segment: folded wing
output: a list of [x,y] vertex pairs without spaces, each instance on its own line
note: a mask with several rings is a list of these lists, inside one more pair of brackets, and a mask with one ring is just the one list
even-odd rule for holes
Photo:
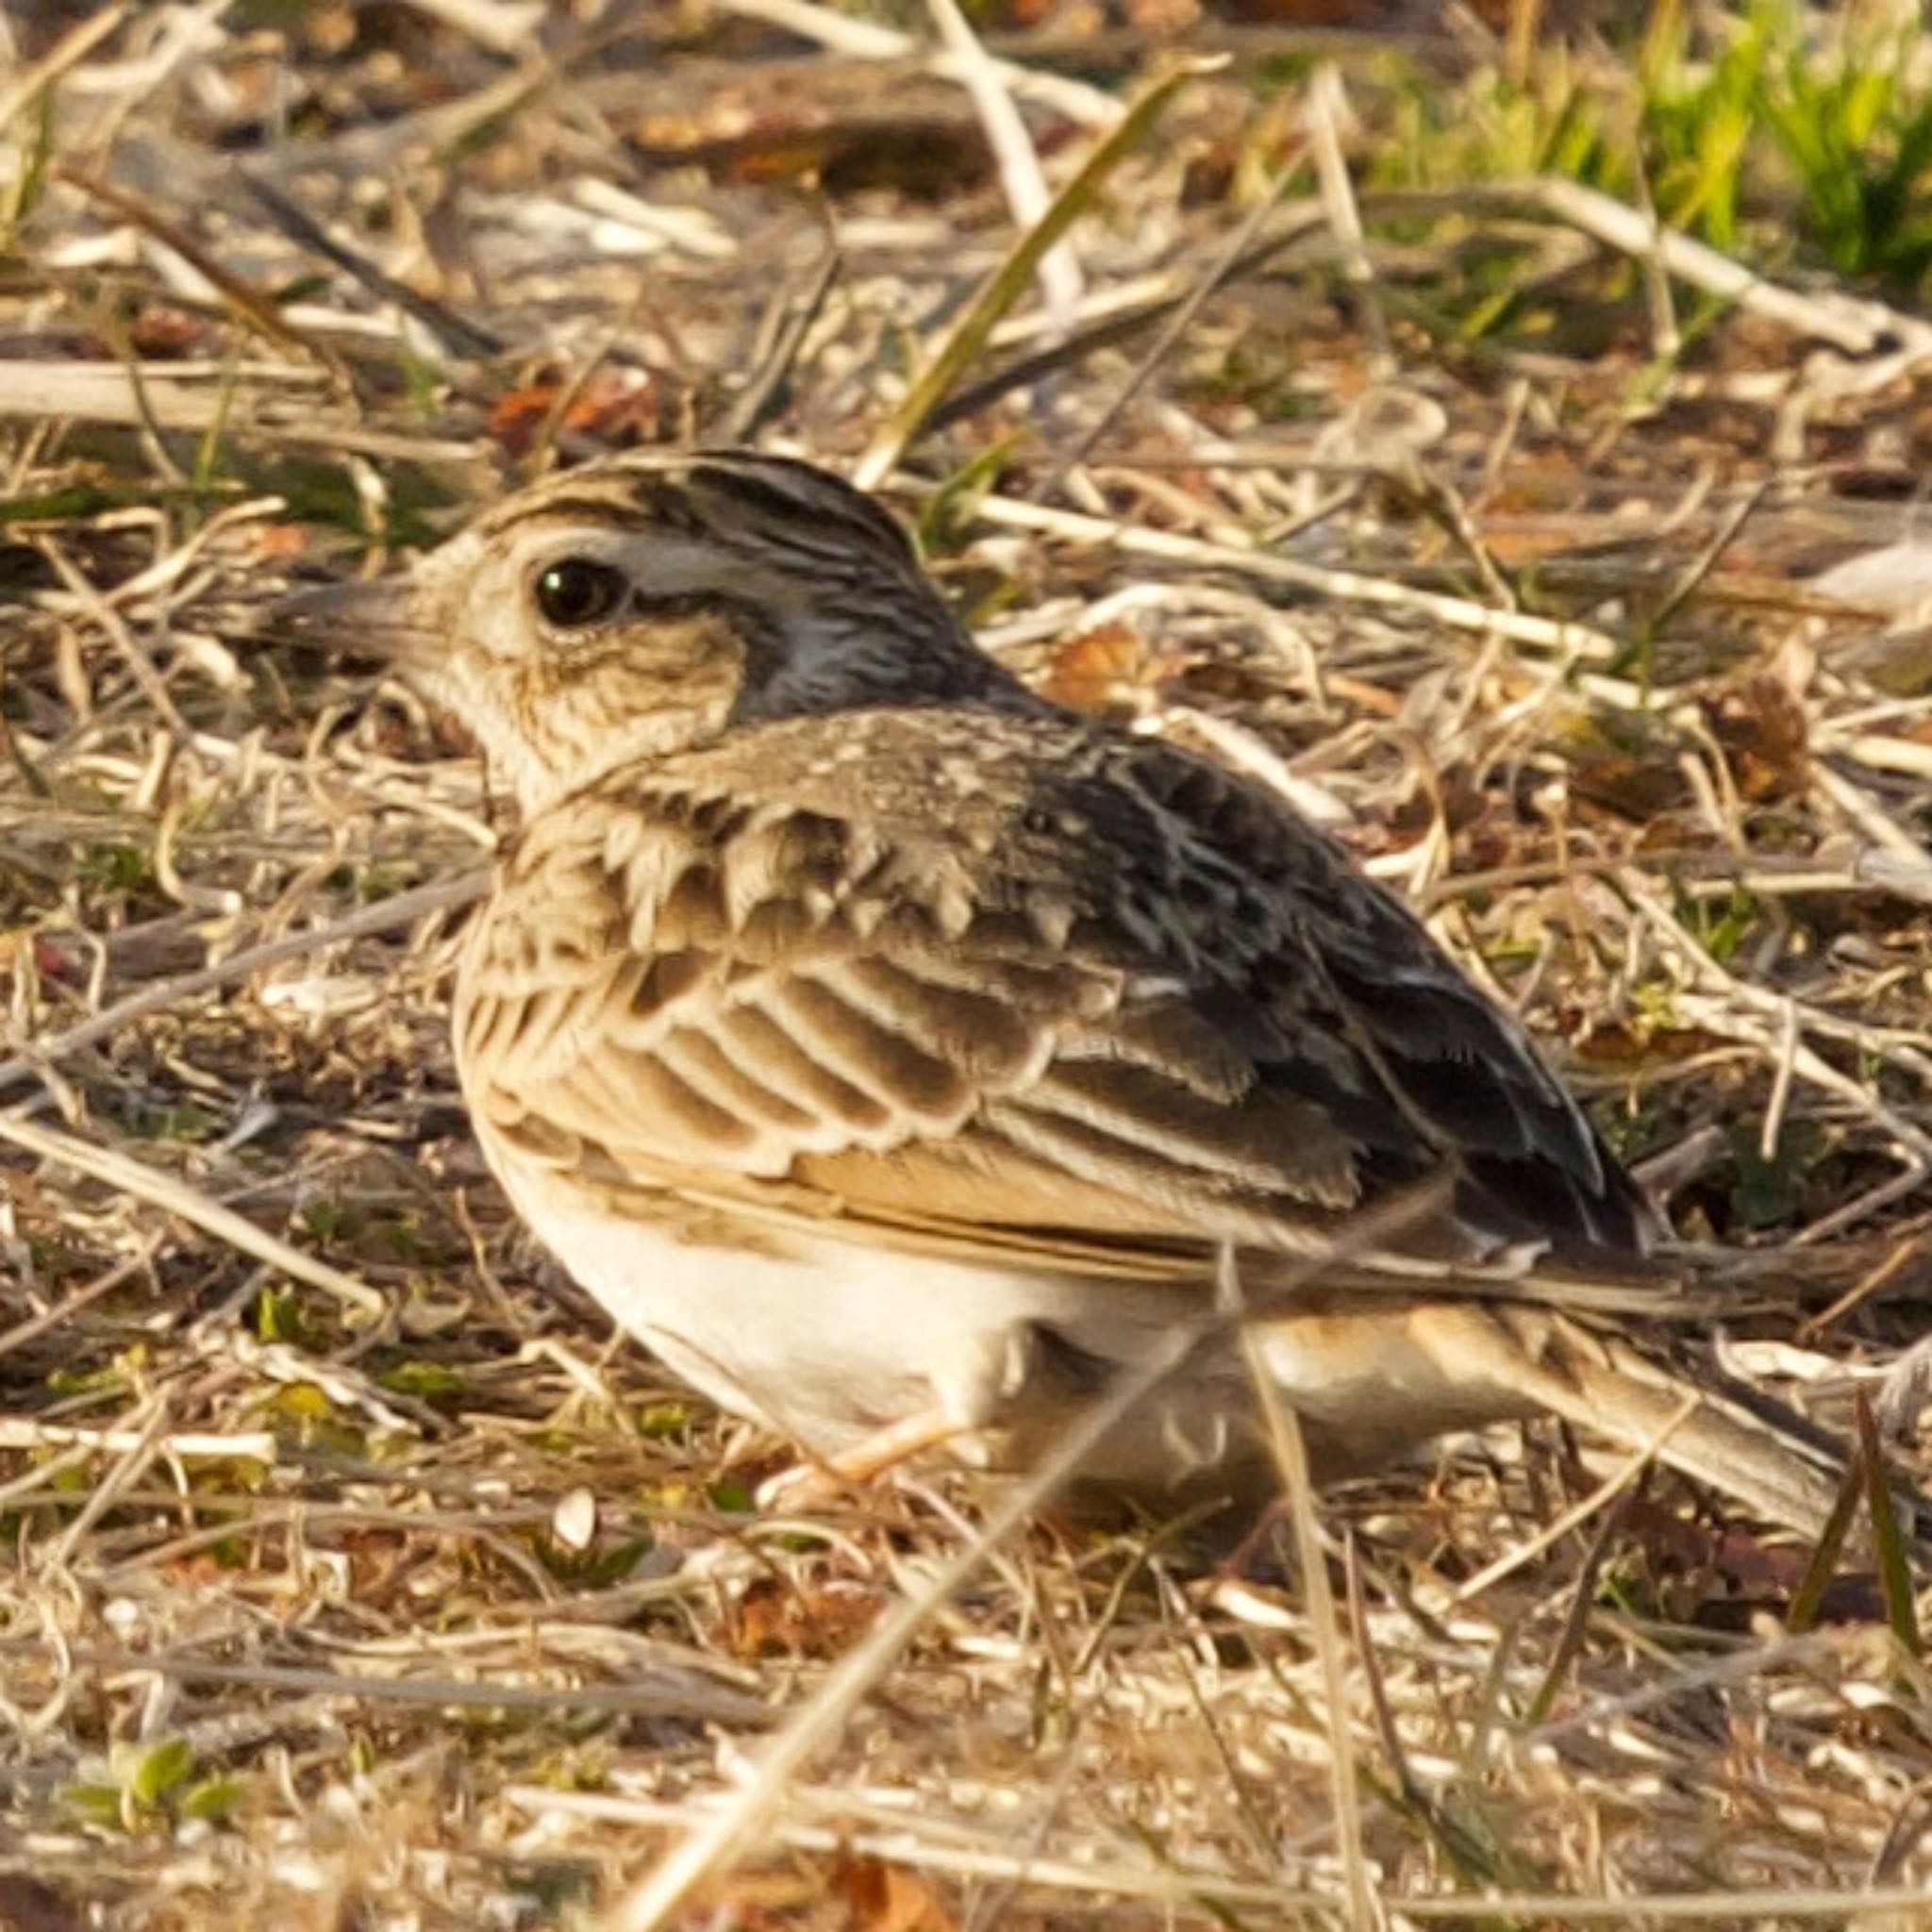
[[1258,1253],[1309,1251],[1352,1212],[1447,1166],[1458,1175],[1456,1218],[1421,1243],[1444,1256],[1505,1239],[1628,1254],[1642,1244],[1639,1199],[1510,1017],[1478,995],[1403,908],[1262,791],[1157,742],[1102,737],[1050,714],[881,714],[853,718],[847,756],[865,758],[868,818],[845,810],[839,772],[783,724],[739,735],[730,748],[622,775],[538,824],[516,854],[466,960],[458,1011],[471,1102],[487,1139],[588,1188],[680,1191],[781,1229],[839,1217],[848,1235],[995,1257],[1158,1275],[1195,1272],[1224,1241]]

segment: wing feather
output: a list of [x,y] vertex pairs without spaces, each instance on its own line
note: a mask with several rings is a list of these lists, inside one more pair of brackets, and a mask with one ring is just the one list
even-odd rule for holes
[[869,1142],[890,1124],[890,1111],[881,1099],[830,1066],[813,1051],[813,1043],[781,1023],[760,1004],[740,1001],[708,1020],[727,1052],[740,1056],[811,1120],[811,1127],[801,1135],[800,1144],[822,1148],[859,1140]]
[[704,1194],[763,1217],[836,1212],[858,1236],[1005,1253],[1108,1255],[1124,1273],[1196,1268],[1220,1241],[1297,1252],[1352,1209],[1450,1164],[1464,1173],[1460,1220],[1475,1228],[1630,1250],[1639,1243],[1638,1200],[1512,1019],[1483,999],[1401,908],[1264,792],[1158,743],[1106,737],[1047,712],[965,719],[940,712],[867,714],[841,722],[864,757],[866,821],[846,805],[856,762],[826,761],[821,737],[782,723],[740,733],[726,745],[618,774],[529,827],[467,950],[458,1001],[465,1079],[486,1135],[588,1186]]

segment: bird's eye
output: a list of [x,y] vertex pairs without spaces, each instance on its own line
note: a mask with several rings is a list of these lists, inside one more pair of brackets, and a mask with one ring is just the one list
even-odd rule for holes
[[544,621],[560,628],[581,628],[600,623],[614,613],[622,605],[630,587],[625,573],[610,564],[586,558],[566,558],[544,568],[534,581],[534,600]]

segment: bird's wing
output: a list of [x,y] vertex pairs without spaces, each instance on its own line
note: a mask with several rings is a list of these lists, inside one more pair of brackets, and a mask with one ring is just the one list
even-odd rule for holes
[[[620,776],[529,827],[469,949],[458,995],[458,1044],[467,1094],[495,1158],[542,1165],[559,1185],[661,1191],[743,1223],[839,1224],[844,1235],[1051,1265],[1164,1276],[1191,1273],[1224,1241],[1256,1252],[1309,1252],[1349,1214],[1449,1165],[1460,1174],[1457,1224],[1437,1245],[1467,1254],[1470,1232],[1631,1251],[1639,1246],[1636,1195],[1515,1024],[1471,986],[1401,907],[1262,791],[1158,742],[1106,737],[1055,717],[886,713],[845,720],[847,763],[808,758],[796,725],[744,733],[730,753]],[[843,808],[853,771],[863,773],[867,811]]]

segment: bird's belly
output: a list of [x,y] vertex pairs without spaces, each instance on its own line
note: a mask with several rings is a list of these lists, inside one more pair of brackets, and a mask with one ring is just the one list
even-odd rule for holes
[[[1143,1359],[1182,1322],[1199,1318],[1210,1298],[1208,1283],[1160,1286],[973,1266],[829,1239],[787,1255],[681,1240],[668,1229],[519,1187],[513,1173],[503,1176],[525,1222],[620,1326],[710,1399],[824,1454],[847,1447],[886,1425],[939,1409],[958,1431],[996,1430],[1003,1452],[1029,1460],[1083,1401],[1102,1394],[1112,1372]],[[1533,1409],[1515,1391],[1457,1372],[1453,1330],[1474,1316],[1467,1307],[1390,1298],[1261,1321],[1257,1353],[1275,1393],[1301,1415],[1318,1470],[1336,1474],[1371,1466],[1422,1439]],[[1249,1370],[1230,1335],[1225,1345],[1206,1349],[1105,1439],[1086,1467],[1089,1477],[1143,1491],[1174,1487],[1216,1467],[1267,1459]]]
[[529,1226],[616,1322],[686,1380],[719,1403],[823,1452],[835,1452],[888,1424],[938,1407],[962,1432],[1008,1422],[1009,1406],[1038,1391],[1038,1339],[1045,1330],[1108,1360],[1130,1359],[1174,1313],[1170,1295],[1142,1309],[1132,1289],[1096,1290],[1095,1283],[1003,1271],[829,1241],[793,1256],[691,1242],[633,1220],[525,1198],[516,1202]]

